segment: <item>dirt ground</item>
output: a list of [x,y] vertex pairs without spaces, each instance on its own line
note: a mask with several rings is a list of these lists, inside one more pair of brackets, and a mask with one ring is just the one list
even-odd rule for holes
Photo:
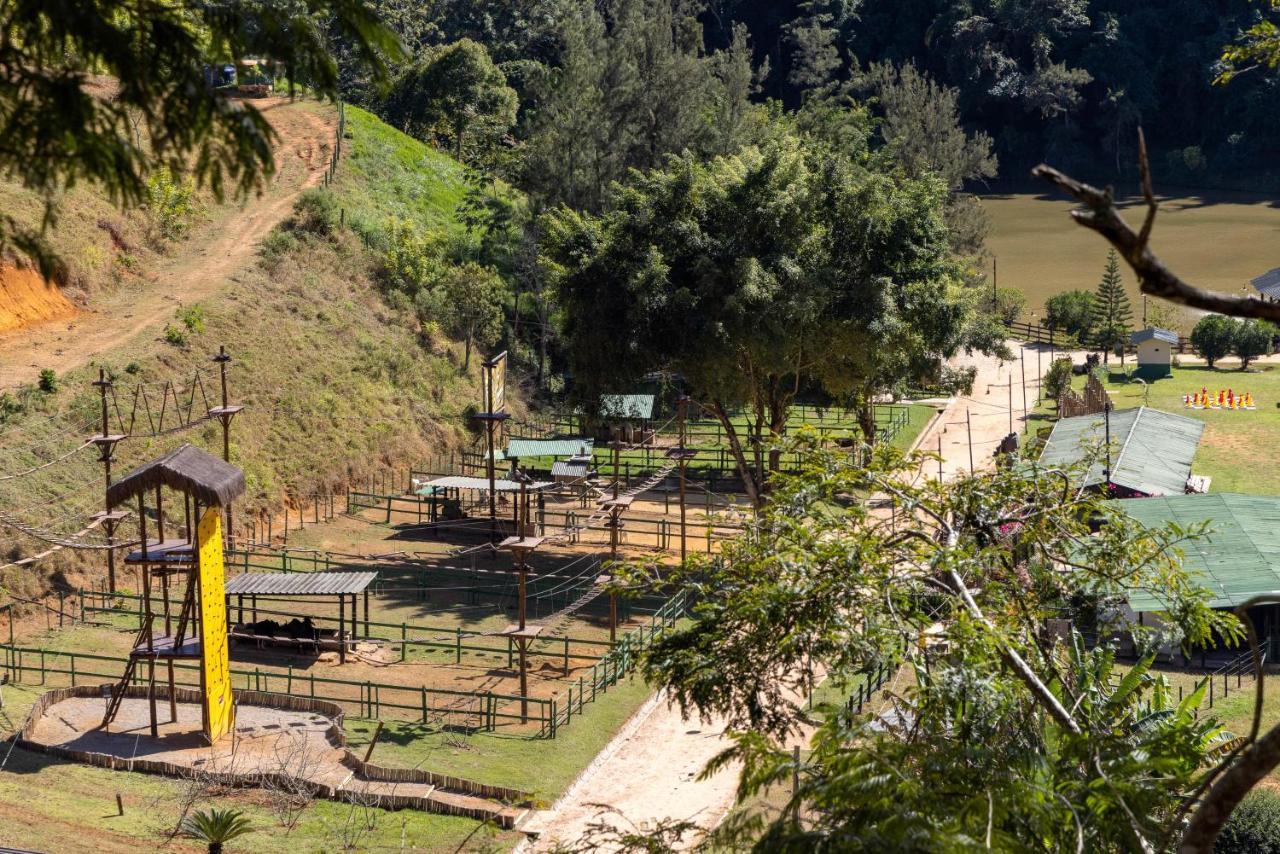
[[323,112],[313,103],[294,103],[281,97],[255,101],[279,135],[276,175],[262,193],[239,204],[226,204],[213,208],[207,221],[196,227],[191,237],[177,246],[140,280],[139,284],[93,296],[86,310],[64,320],[49,320],[0,334],[0,390],[33,380],[42,368],[49,368],[60,374],[89,362],[99,354],[142,335],[151,334],[172,319],[177,308],[215,295],[235,273],[253,263],[258,241],[288,215],[300,190],[319,183],[328,165],[336,126],[332,111]]

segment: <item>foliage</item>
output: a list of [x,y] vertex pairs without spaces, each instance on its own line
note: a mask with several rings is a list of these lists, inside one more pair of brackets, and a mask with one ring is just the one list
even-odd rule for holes
[[1092,304],[1091,327],[1094,344],[1103,352],[1105,362],[1112,351],[1117,351],[1128,342],[1132,318],[1132,310],[1120,273],[1118,256],[1113,249],[1108,254],[1107,262],[1103,277],[1098,286]]
[[388,286],[402,291],[412,297],[421,290],[434,288],[441,280],[447,267],[446,257],[450,244],[448,236],[438,229],[421,230],[406,220],[392,219],[386,227],[386,247],[382,255],[382,277]]
[[[1229,83],[1239,74],[1259,67],[1274,71],[1280,64],[1280,30],[1272,18],[1265,18],[1258,21],[1238,36],[1237,41],[1224,49],[1222,59],[1223,65],[1216,80],[1220,84]],[[1266,0],[1272,12],[1280,10],[1280,0]]]
[[767,145],[701,164],[692,154],[673,159],[668,169],[639,175],[611,195],[608,213],[598,217],[561,209],[547,217],[546,264],[559,285],[569,360],[577,394],[590,407],[601,394],[623,390],[645,372],[661,369],[679,373],[696,399],[719,416],[749,493],[758,501],[763,471],[747,463],[744,440],[727,420],[727,411],[743,406],[751,415],[747,433],[775,441],[785,428],[787,409],[799,387],[812,382],[855,405],[868,441],[874,441],[873,398],[906,379],[920,386],[939,375],[943,361],[969,341],[972,295],[961,285],[940,213],[946,189],[931,176],[921,180],[870,172],[808,140],[785,134]]
[[[908,670],[862,716],[830,709],[799,770],[799,789],[774,820],[752,815],[724,830],[729,850],[922,850],[1128,850],[1167,847],[1178,805],[1193,789],[1219,726],[1208,716],[1195,716],[1204,687],[1175,706],[1149,671],[1151,654],[1122,676],[1107,645],[1087,650],[1077,634],[1059,641],[1043,632],[1046,617],[1069,619],[1105,634],[1116,627],[1102,618],[1132,590],[1143,590],[1166,606],[1168,618],[1160,627],[1128,625],[1140,651],[1153,652],[1165,643],[1195,647],[1219,635],[1238,642],[1243,632],[1233,616],[1209,608],[1210,595],[1183,572],[1175,548],[1202,533],[1202,527],[1143,529],[1108,501],[1071,488],[1076,473],[1045,472],[1029,459],[990,474],[949,483],[917,477],[930,459],[879,448],[868,467],[855,467],[844,454],[814,450],[796,476],[778,475],[771,501],[719,555],[700,556],[668,579],[696,593],[692,621],[660,639],[644,658],[644,671],[689,712],[723,717],[737,733],[734,746],[711,763],[707,773],[741,759],[740,800],[771,786],[788,786],[795,764],[783,741],[800,727],[802,711],[791,697],[807,695],[819,670],[849,674],[884,665]],[[894,518],[858,498],[875,495],[895,501]],[[632,567],[629,583],[652,581],[646,568]]]
[[455,156],[460,160],[473,159],[496,147],[516,120],[517,94],[507,84],[505,75],[492,61],[485,47],[469,39],[463,39],[452,44],[428,50],[396,80],[385,106],[389,120],[412,135],[422,138],[443,138],[451,140]]
[[176,347],[185,347],[188,342],[187,336],[181,327],[175,326],[171,324],[166,324],[163,331],[163,337],[166,342]]
[[1280,854],[1280,795],[1271,789],[1260,788],[1251,792],[1233,813],[1221,832],[1214,849],[1215,854]]
[[1190,335],[1191,344],[1212,369],[1218,360],[1232,352],[1239,324],[1236,320],[1223,315],[1207,314],[1197,322]]
[[1022,316],[1027,304],[1026,296],[1019,290],[1012,288],[999,288],[995,294],[994,315],[1003,323],[1007,325],[1015,322]]
[[[304,82],[320,95],[337,94],[337,68],[326,47],[325,27],[346,37],[356,48],[353,56],[376,76],[384,75],[384,58],[397,53],[397,42],[359,0],[308,0],[288,4],[253,2],[233,4],[52,0],[47,2],[6,4],[0,11],[0,114],[0,169],[45,202],[44,229],[56,219],[58,195],[81,180],[97,184],[112,201],[130,208],[148,202],[150,177],[163,165],[172,174],[188,174],[220,198],[229,187],[243,193],[262,185],[276,169],[270,146],[276,137],[262,112],[250,104],[226,99],[204,83],[203,67],[251,56],[268,56],[279,62],[290,80]],[[41,234],[7,214],[0,218],[0,241],[10,242],[52,266]],[[117,81],[110,89],[89,76],[101,75]]]
[[202,334],[205,330],[205,313],[203,307],[199,303],[179,309],[176,314],[177,319],[180,320],[187,331],[197,334]]
[[333,193],[323,188],[310,188],[303,191],[295,201],[288,227],[297,231],[320,235],[329,235],[337,228],[340,218],[339,205]]
[[758,135],[759,112],[749,104],[754,79],[746,29],[735,30],[724,50],[704,54],[700,23],[692,15],[675,14],[670,0],[618,0],[604,5],[585,0],[568,0],[558,5],[549,30],[560,47],[556,64],[534,68],[528,81],[533,100],[522,132],[528,142],[521,167],[521,186],[548,205],[563,203],[575,208],[597,211],[603,206],[611,183],[624,178],[630,168],[650,169],[661,165],[669,154],[685,151],[708,155],[728,153]]
[[1045,374],[1042,383],[1046,396],[1056,401],[1061,397],[1063,393],[1071,387],[1073,372],[1072,359],[1063,357],[1054,360]]
[[171,241],[180,239],[185,236],[190,226],[190,221],[195,212],[194,198],[195,192],[194,180],[189,177],[177,182],[168,166],[161,166],[148,178],[146,207],[151,215],[162,238]]
[[38,377],[38,387],[43,393],[51,394],[57,391],[59,384],[59,380],[55,371],[46,367],[40,371]]
[[1241,370],[1246,370],[1252,360],[1260,356],[1268,355],[1273,352],[1273,342],[1279,330],[1269,322],[1253,319],[1247,319],[1240,322],[1235,331],[1231,352],[1241,360]]
[[1094,294],[1083,290],[1072,290],[1057,294],[1046,300],[1046,315],[1041,321],[1043,325],[1057,331],[1062,331],[1081,342],[1089,340],[1094,316]]
[[502,308],[507,290],[496,270],[468,261],[450,270],[445,276],[435,306],[443,323],[452,334],[463,339],[465,346],[464,367],[468,366],[473,345],[487,348],[496,343],[501,335],[503,316]]
[[240,810],[211,808],[207,810],[198,810],[184,817],[180,825],[180,832],[187,836],[206,843],[210,854],[217,854],[222,851],[224,844],[251,832],[253,826]]

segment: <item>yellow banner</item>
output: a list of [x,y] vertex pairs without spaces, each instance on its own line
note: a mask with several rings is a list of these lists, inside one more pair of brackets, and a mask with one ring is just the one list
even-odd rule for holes
[[200,599],[200,617],[202,682],[204,691],[204,732],[211,743],[230,732],[234,724],[233,698],[229,664],[221,508],[214,507],[206,510],[198,523],[198,564]]

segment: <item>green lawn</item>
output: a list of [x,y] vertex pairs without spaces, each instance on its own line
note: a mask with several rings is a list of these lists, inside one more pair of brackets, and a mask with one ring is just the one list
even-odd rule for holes
[[[1260,365],[1245,373],[1238,371],[1235,361],[1231,360],[1218,369],[1196,366],[1175,368],[1173,377],[1147,385],[1140,382],[1127,382],[1117,372],[1107,386],[1117,409],[1146,404],[1162,410],[1201,420],[1207,425],[1193,465],[1193,473],[1212,477],[1211,491],[1272,495],[1280,495],[1280,468],[1258,462],[1258,455],[1280,446],[1280,364]],[[1191,410],[1183,407],[1182,396],[1203,388],[1216,392],[1219,388],[1252,393],[1258,411]],[[1083,378],[1077,378],[1077,385],[1083,385]]]
[[[1280,238],[1280,209],[1271,198],[1240,193],[1203,192],[1187,197],[1165,199],[1152,236],[1153,248],[1167,264],[1192,283],[1215,290],[1239,293],[1245,282],[1276,265],[1273,249]],[[998,285],[1020,290],[1028,296],[1027,313],[1042,313],[1046,297],[1070,289],[1094,289],[1100,279],[1108,246],[1098,235],[1075,224],[1067,215],[1072,205],[1056,196],[1025,192],[986,196],[982,202],[991,219],[991,232],[986,245],[998,264]],[[1125,269],[1126,281],[1137,319],[1141,317],[1141,300],[1134,277]],[[1126,199],[1126,216],[1132,224],[1140,221],[1141,211],[1134,209],[1135,198]]]
[[[371,760],[389,767],[421,767],[533,793],[537,801],[548,805],[565,790],[652,692],[638,675],[623,680],[585,707],[583,715],[560,729],[556,739],[519,738],[492,733],[469,734],[429,731],[416,724],[387,723]],[[359,752],[366,746],[375,724],[364,720],[348,720],[346,729],[352,749]]]

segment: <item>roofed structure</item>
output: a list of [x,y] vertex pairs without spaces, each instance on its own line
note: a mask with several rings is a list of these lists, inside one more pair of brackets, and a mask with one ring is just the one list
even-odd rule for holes
[[601,418],[620,420],[652,420],[655,396],[651,394],[609,394],[601,396],[599,414]]
[[[1206,537],[1182,543],[1183,567],[1195,577],[1195,581],[1213,591],[1210,606],[1218,608],[1235,607],[1262,593],[1280,594],[1280,498],[1229,493],[1215,493],[1202,495],[1182,495],[1132,500],[1120,503],[1123,511],[1146,527],[1159,527],[1171,521],[1185,527],[1208,521],[1211,531]],[[1130,606],[1137,612],[1161,610],[1164,605],[1145,592],[1133,592],[1129,596]]]
[[521,438],[511,438],[508,442],[505,454],[507,458],[525,459],[539,457],[561,457],[588,456],[592,454],[594,446],[594,439],[588,438],[541,439]]
[[1275,268],[1251,280],[1251,284],[1264,296],[1273,299],[1280,299],[1280,268]]
[[[416,494],[429,495],[435,489],[468,489],[484,491],[489,491],[489,479],[481,477],[457,476],[446,476],[430,480],[421,484]],[[516,492],[520,491],[522,484],[516,481],[498,478],[494,482],[494,491],[499,492]],[[546,482],[531,482],[524,485],[527,489],[532,491],[544,488],[552,484]]]
[[1135,331],[1130,335],[1130,343],[1136,345],[1151,340],[1158,340],[1176,346],[1179,342],[1179,337],[1177,333],[1169,330],[1153,327]]
[[377,572],[310,572],[306,573],[247,573],[236,575],[227,581],[225,591],[227,595],[331,596],[361,593],[377,579]]
[[106,497],[108,505],[114,506],[158,486],[165,486],[190,495],[204,506],[226,506],[244,493],[246,486],[244,474],[241,469],[187,443],[165,455],[142,465],[130,472],[108,487]]
[[[1112,442],[1110,483],[1143,495],[1180,495],[1186,492],[1188,478],[1205,424],[1198,420],[1145,407],[1110,412],[1110,431]],[[1093,455],[1105,440],[1106,430],[1103,413],[1059,419],[1041,453],[1040,463],[1047,466],[1066,467],[1082,463]],[[1105,484],[1105,454],[1098,454],[1079,485],[1089,487]]]

